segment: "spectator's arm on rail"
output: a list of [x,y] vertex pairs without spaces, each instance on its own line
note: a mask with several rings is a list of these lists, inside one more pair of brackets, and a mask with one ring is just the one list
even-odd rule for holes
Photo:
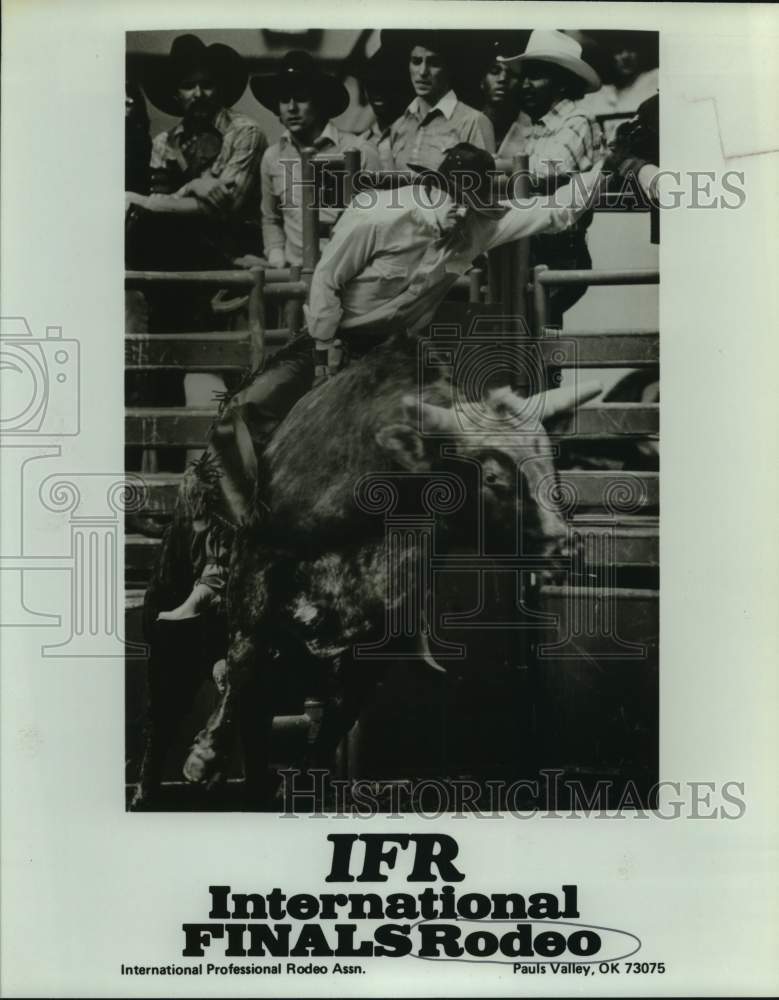
[[263,154],[261,165],[261,208],[263,245],[265,253],[272,267],[283,267],[285,263],[285,252],[286,242],[281,205],[281,198],[274,190],[272,167],[272,147]]
[[228,199],[214,206],[231,214],[241,207],[260,168],[261,161],[267,146],[265,135],[259,127],[254,125],[246,125],[237,130],[234,138],[232,151],[229,159],[219,174],[218,180],[228,186]]
[[578,115],[569,118],[559,131],[539,141],[529,159],[529,170],[538,184],[554,182],[556,178],[562,178],[591,169],[599,153],[601,142],[599,125],[584,115]]
[[131,192],[125,192],[125,203],[126,209],[134,204],[150,212],[180,215],[194,215],[203,214],[207,211],[197,197],[161,194],[141,195]]

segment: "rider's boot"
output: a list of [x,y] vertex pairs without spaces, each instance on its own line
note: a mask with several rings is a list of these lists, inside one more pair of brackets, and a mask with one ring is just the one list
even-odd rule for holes
[[221,602],[220,591],[199,579],[195,584],[190,594],[183,603],[173,610],[159,612],[157,621],[180,621],[199,617],[203,613],[216,608]]

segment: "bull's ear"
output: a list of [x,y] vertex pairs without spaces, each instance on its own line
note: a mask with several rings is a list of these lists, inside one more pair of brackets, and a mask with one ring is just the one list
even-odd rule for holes
[[414,428],[407,424],[395,423],[381,428],[375,435],[375,439],[379,445],[400,467],[409,471],[424,471],[431,467],[425,451],[424,441],[420,433]]

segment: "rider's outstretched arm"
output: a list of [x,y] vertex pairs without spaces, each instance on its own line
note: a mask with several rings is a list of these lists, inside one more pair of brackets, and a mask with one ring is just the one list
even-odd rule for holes
[[573,176],[570,183],[560,188],[551,196],[513,199],[506,204],[510,206],[503,217],[490,223],[490,232],[485,249],[490,249],[501,244],[542,233],[562,232],[572,226],[580,216],[592,207],[606,181],[606,175],[602,173],[603,163],[599,162],[591,171]]

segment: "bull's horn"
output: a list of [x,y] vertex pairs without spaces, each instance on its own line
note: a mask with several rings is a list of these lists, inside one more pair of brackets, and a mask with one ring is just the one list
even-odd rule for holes
[[418,651],[421,658],[426,665],[434,671],[446,675],[448,674],[447,669],[438,663],[431,652],[427,635],[427,629],[424,625],[418,633],[417,638]]
[[420,431],[425,432],[450,432],[459,428],[454,414],[448,409],[427,403],[412,396],[404,396],[403,403],[409,417],[415,421],[420,420]]
[[602,382],[575,383],[575,385],[548,390],[543,394],[543,418],[544,422],[562,414],[571,411],[585,402],[599,395],[603,390]]

